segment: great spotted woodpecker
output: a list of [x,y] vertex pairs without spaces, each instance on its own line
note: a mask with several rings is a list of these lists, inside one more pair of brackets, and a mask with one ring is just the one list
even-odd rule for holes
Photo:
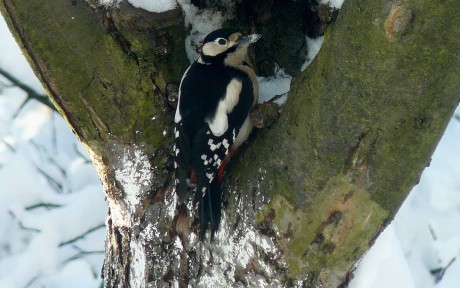
[[206,229],[211,229],[211,238],[219,227],[221,215],[221,183],[224,170],[229,158],[248,137],[253,127],[249,114],[252,107],[258,102],[258,86],[256,76],[252,69],[245,61],[249,44],[256,42],[261,36],[257,34],[245,36],[233,29],[219,29],[207,35],[204,39],[199,59],[190,66],[183,75],[179,89],[179,97],[175,117],[174,140],[175,172],[175,187],[179,203],[183,203],[187,195],[187,182],[196,184],[195,203],[199,202],[198,208],[199,212],[200,232],[201,240],[205,237]]

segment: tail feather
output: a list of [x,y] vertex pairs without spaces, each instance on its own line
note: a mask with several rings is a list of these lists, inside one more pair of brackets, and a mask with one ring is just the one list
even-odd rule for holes
[[[221,206],[222,193],[221,186],[221,182],[215,177],[211,184],[207,184],[207,187],[205,186],[198,185],[196,195],[199,201],[199,207],[200,237],[203,240],[205,236],[208,229],[210,229],[211,235],[211,240],[212,240],[220,225],[222,209]],[[202,187],[206,188],[203,195]]]
[[184,203],[186,198],[187,192],[187,171],[178,167],[175,172],[175,176],[176,180],[175,184],[176,188],[176,195],[178,196],[178,200],[179,204],[180,204]]

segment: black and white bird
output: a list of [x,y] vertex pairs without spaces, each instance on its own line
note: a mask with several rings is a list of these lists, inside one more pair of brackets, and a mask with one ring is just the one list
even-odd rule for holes
[[203,240],[208,227],[211,231],[211,238],[219,227],[221,215],[221,183],[224,170],[229,158],[248,137],[253,127],[252,121],[249,116],[251,108],[258,102],[258,86],[256,76],[251,67],[245,62],[248,46],[258,40],[261,36],[257,34],[245,36],[233,29],[219,29],[208,34],[204,39],[199,59],[194,62],[183,75],[179,89],[179,98],[175,118],[174,141],[175,171],[175,187],[179,203],[183,203],[187,195],[187,182],[196,184],[195,201],[199,203],[200,236]]

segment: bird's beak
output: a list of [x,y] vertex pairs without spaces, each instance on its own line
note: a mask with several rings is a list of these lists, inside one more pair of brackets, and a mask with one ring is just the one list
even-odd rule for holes
[[239,46],[248,45],[254,43],[259,40],[262,36],[261,34],[252,34],[250,35],[239,37],[236,43]]

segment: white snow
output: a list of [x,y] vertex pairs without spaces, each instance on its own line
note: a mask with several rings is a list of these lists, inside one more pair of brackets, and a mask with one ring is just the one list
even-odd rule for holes
[[[242,275],[248,283],[258,283],[257,287],[284,287],[276,283],[267,283],[266,279],[260,278],[255,274],[262,273],[269,276],[273,271],[272,267],[267,266],[264,262],[259,260],[265,257],[269,257],[277,261],[280,254],[272,241],[267,237],[256,232],[254,226],[250,225],[245,225],[234,230],[229,226],[225,212],[223,214],[220,227],[225,227],[218,230],[214,239],[216,245],[206,242],[200,247],[203,261],[213,263],[204,269],[203,274],[196,287],[235,287],[234,281],[228,280],[233,278],[238,269],[247,270],[248,275]],[[259,272],[254,274],[248,267],[252,265],[257,266]],[[244,214],[240,211],[244,200],[240,200],[236,213]],[[209,239],[209,230],[206,235]],[[212,260],[210,259],[212,254]],[[218,247],[218,249],[213,248]]]
[[222,24],[232,13],[232,7],[231,2],[228,2],[228,7],[227,11],[228,15],[224,16],[221,12],[209,10],[208,9],[200,10],[192,4],[190,0],[176,0],[183,10],[185,17],[185,26],[191,28],[190,35],[186,38],[185,45],[188,58],[191,63],[199,58],[198,52],[201,46],[202,41],[207,34],[217,29],[222,28]]
[[94,270],[92,270],[90,266],[88,266],[85,260],[75,260],[63,267],[62,271],[58,274],[51,275],[45,279],[38,280],[32,287],[60,287],[71,288],[94,287],[100,287],[100,280],[94,277]]
[[146,265],[145,252],[143,247],[139,240],[135,240],[130,243],[131,247],[130,247],[132,258],[130,268],[130,274],[131,272],[130,281],[130,287],[142,288],[145,287],[145,269]]
[[[408,287],[427,288],[436,287],[451,288],[458,287],[460,280],[460,165],[458,149],[460,145],[460,120],[452,119],[432,158],[430,165],[423,173],[419,183],[412,191],[397,214],[395,219],[377,240],[375,244],[365,256],[357,269],[356,277],[351,283],[351,288],[383,287],[403,288]],[[451,264],[446,270],[442,278],[437,280],[429,271],[446,268],[453,259]],[[460,107],[455,113],[460,116]]]
[[[27,95],[18,88],[3,87],[0,91],[0,245],[0,287],[95,287],[100,287],[101,283],[99,272],[102,265],[105,233],[103,225],[106,214],[106,206],[102,189],[92,164],[87,161],[88,156],[62,118],[43,105],[31,100],[22,110],[18,110]],[[39,93],[44,92],[8,31],[2,17],[0,19],[0,66],[25,83],[31,86]],[[6,80],[0,77],[0,81],[9,84]],[[17,118],[12,117],[18,112]]]
[[175,0],[128,0],[134,7],[141,8],[148,11],[152,12],[159,13],[174,9],[177,5],[177,4]]
[[343,4],[345,0],[321,0],[320,2],[323,4],[328,4],[332,7],[337,8],[335,9],[340,9]]
[[259,97],[258,102],[263,103],[271,99],[276,96],[283,95],[275,101],[275,103],[280,104],[284,104],[287,98],[287,93],[289,92],[291,83],[292,77],[286,74],[283,69],[277,68],[274,75],[269,77],[258,77],[259,89]]
[[321,36],[314,39],[307,36],[306,38],[308,50],[308,55],[305,63],[301,66],[301,71],[304,71],[311,63],[319,52],[322,45],[324,41],[324,36]]
[[119,166],[115,171],[115,178],[122,186],[125,193],[125,200],[130,212],[134,213],[136,211],[136,207],[140,204],[141,195],[151,188],[151,174],[152,168],[148,159],[148,156],[138,147],[134,145],[133,147],[125,148],[121,157]]
[[[177,2],[174,0],[128,0],[128,2],[132,4],[135,7],[143,9],[150,12],[161,13],[166,11],[171,10],[177,7]],[[110,6],[117,5],[123,0],[99,0],[100,5]]]
[[[355,274],[355,278],[352,283],[351,287],[358,288],[366,288],[370,287],[375,288],[401,287],[410,288],[415,288],[412,278],[412,275],[407,262],[405,261],[404,254],[399,241],[395,234],[393,226],[389,226],[380,236],[376,241],[373,248],[367,254],[360,264]],[[381,273],[381,269],[385,269],[385,273]]]

